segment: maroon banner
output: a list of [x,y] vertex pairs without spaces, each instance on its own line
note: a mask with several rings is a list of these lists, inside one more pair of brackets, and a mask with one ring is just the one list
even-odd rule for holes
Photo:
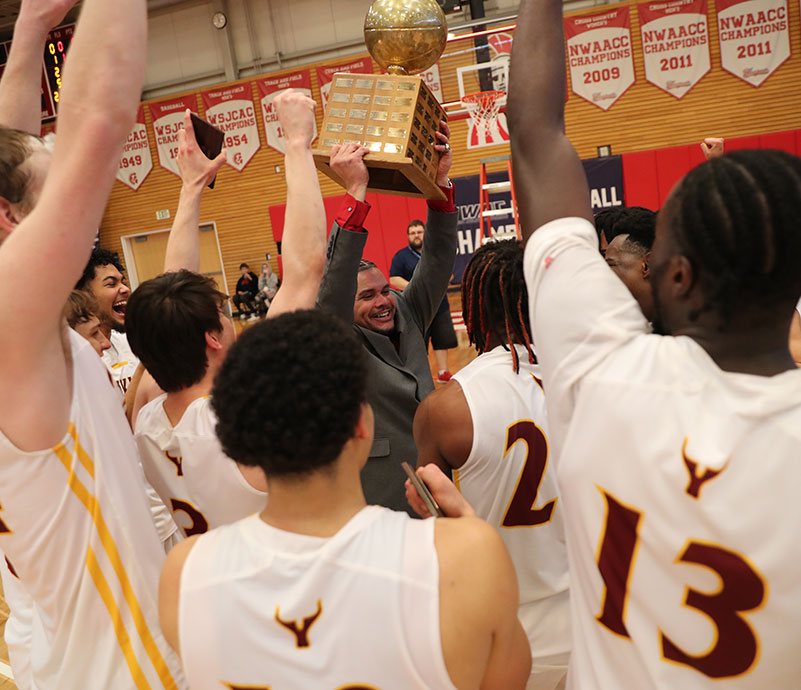
[[719,38],[722,68],[757,88],[790,57],[790,49],[787,0],[716,0]]
[[236,86],[201,92],[206,121],[225,132],[224,146],[227,150],[227,164],[241,172],[259,149],[261,145],[256,120],[256,116],[250,84],[241,84]]
[[124,146],[117,174],[117,179],[131,188],[136,192],[149,174],[153,167],[152,159],[145,121],[144,110],[141,105],[137,114],[137,118]]
[[195,95],[189,95],[181,98],[152,104],[149,105],[160,165],[174,174],[180,176],[177,165],[178,143],[178,133],[183,127],[184,114],[186,109],[197,111],[197,105]]
[[682,98],[710,69],[709,37],[706,4],[705,0],[670,0],[638,4],[646,80],[678,99]]
[[338,72],[353,73],[360,73],[373,74],[373,68],[372,60],[369,56],[349,63],[331,66],[317,67],[317,73],[318,83],[321,95],[323,108],[324,113],[327,106],[328,96],[333,75]]
[[[288,89],[294,89],[312,98],[311,81],[311,70],[303,70],[293,73],[285,74],[270,78],[261,79],[257,81],[260,104],[268,146],[284,154],[285,150],[284,134],[279,122],[273,103],[278,94]],[[315,121],[314,138],[317,139],[317,129]]]
[[635,82],[630,23],[629,7],[621,7],[601,14],[568,17],[564,18],[569,65],[573,92],[603,110],[608,110]]

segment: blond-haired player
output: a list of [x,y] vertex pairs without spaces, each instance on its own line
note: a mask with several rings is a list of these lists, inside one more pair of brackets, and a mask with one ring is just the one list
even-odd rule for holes
[[[4,243],[0,247],[0,419],[0,545],[35,604],[37,617],[32,645],[31,676],[33,687],[97,689],[136,687],[185,688],[179,661],[166,643],[157,623],[155,593],[159,567],[165,556],[151,519],[133,439],[106,370],[90,344],[65,326],[62,308],[88,257],[118,165],[120,151],[134,121],[142,85],[146,45],[146,3],[142,0],[85,0],[71,49],[59,111],[59,136],[52,156],[37,137],[16,130],[0,129],[0,153],[20,183],[15,195],[3,188]],[[33,292],[26,287],[31,264],[50,266],[47,289]],[[15,41],[6,76],[11,73],[15,50],[28,43]]]

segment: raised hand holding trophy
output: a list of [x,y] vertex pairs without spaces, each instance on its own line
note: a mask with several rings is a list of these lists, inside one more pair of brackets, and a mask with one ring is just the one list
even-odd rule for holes
[[364,29],[366,45],[372,58],[388,71],[387,75],[335,73],[333,79],[321,133],[321,147],[313,150],[316,166],[341,185],[342,181],[329,167],[329,157],[332,146],[353,142],[369,148],[364,160],[370,175],[368,189],[372,191],[433,199],[445,199],[435,181],[440,155],[434,148],[440,121],[447,121],[446,113],[421,78],[413,75],[427,69],[438,60],[445,47],[447,32],[445,16],[435,0],[376,0],[367,12]]

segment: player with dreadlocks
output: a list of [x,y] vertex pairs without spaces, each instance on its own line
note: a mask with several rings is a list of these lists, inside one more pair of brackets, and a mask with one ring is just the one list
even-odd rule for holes
[[564,680],[570,647],[568,579],[562,522],[553,463],[549,463],[549,448],[544,394],[527,321],[528,299],[524,280],[522,244],[517,241],[493,241],[478,249],[465,270],[462,283],[463,313],[468,335],[480,355],[420,404],[413,424],[418,454],[418,468],[433,463],[452,476],[457,486],[478,515],[496,528],[509,549],[518,576],[520,596],[518,615],[526,631],[532,650],[532,672],[527,689],[552,690]]

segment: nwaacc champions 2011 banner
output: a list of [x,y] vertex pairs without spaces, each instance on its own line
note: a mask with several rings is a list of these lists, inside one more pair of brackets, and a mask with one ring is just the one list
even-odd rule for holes
[[[461,282],[464,270],[476,249],[481,246],[479,183],[479,175],[454,178],[457,219],[457,254],[454,269],[454,278],[457,283]],[[611,156],[582,161],[590,189],[592,208],[594,212],[624,204],[622,156]],[[493,217],[493,233],[514,232],[514,220],[511,213],[505,217]],[[506,192],[490,196],[490,210],[511,209],[511,192]],[[487,174],[487,182],[507,181],[509,176],[504,172]]]

